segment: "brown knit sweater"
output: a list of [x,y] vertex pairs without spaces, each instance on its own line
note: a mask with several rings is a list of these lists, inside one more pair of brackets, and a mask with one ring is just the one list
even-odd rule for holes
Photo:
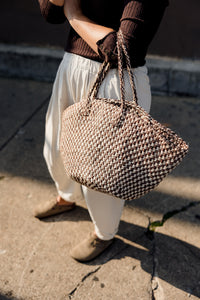
[[[126,44],[130,57],[132,67],[137,67],[145,64],[145,58],[149,45],[153,38],[158,28],[164,13],[166,7],[169,3],[169,0],[89,0],[82,0],[81,3],[83,13],[89,18],[98,24],[108,27],[113,28],[115,32],[110,33],[101,40],[97,42],[99,53],[99,55],[93,51],[89,45],[75,32],[68,22],[65,25],[70,27],[69,29],[69,34],[66,45],[65,51],[77,54],[93,60],[101,62],[105,59],[111,62],[115,65],[117,56],[116,43],[116,33],[120,27],[124,35]],[[41,12],[47,22],[56,24],[65,22],[66,18],[63,11],[63,7],[56,6],[47,0],[38,0],[40,5]]]

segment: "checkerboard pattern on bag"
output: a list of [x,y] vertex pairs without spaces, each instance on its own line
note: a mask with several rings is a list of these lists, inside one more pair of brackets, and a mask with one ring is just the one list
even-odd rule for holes
[[[155,188],[169,172],[171,172],[181,161],[188,151],[188,145],[177,134],[154,119],[141,107],[135,101],[131,102],[124,99],[122,63],[119,63],[119,73],[120,79],[122,100],[99,98],[96,97],[98,89],[108,70],[103,66],[99,73],[88,98],[67,108],[64,112],[62,118],[62,126],[60,144],[60,149],[66,173],[74,180],[87,187],[126,200],[131,200],[140,197]],[[119,48],[119,43],[118,48],[119,60],[122,60],[122,53],[123,47]],[[122,38],[120,35],[118,41],[122,43]],[[128,69],[130,73],[130,66],[128,61]],[[127,55],[125,48],[125,55]]]

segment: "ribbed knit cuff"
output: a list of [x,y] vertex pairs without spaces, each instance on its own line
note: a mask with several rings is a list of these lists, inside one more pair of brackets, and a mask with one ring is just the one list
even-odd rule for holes
[[117,34],[115,31],[111,31],[113,32],[108,33],[105,37],[97,42],[98,50],[99,54],[102,59],[112,63],[116,64],[118,59],[117,52],[117,48],[116,44],[117,38]]

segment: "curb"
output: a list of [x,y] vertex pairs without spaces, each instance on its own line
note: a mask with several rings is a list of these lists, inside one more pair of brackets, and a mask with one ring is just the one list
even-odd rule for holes
[[147,58],[147,65],[149,72],[150,81],[152,89],[152,92],[157,93],[161,93],[167,95],[176,95],[185,96],[200,97],[200,60],[194,60],[178,59],[166,57],[155,56],[149,55]]
[[[40,81],[53,82],[59,64],[63,56],[64,52],[63,50],[59,50],[52,48],[46,48],[26,46],[18,46],[14,45],[0,44],[0,76],[5,77],[31,79]],[[147,57],[147,62],[152,92],[153,94],[176,95],[200,97],[200,60],[187,60],[149,55]]]

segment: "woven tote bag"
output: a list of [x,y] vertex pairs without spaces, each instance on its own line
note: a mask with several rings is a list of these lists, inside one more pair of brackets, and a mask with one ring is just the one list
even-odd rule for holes
[[[188,145],[176,134],[170,129],[164,126],[154,119],[141,107],[137,103],[137,98],[134,86],[134,79],[131,69],[130,62],[124,42],[122,32],[120,31],[117,38],[118,60],[118,70],[120,81],[121,100],[100,98],[97,97],[98,90],[109,69],[110,64],[105,62],[103,63],[87,99],[81,99],[81,101],[70,106],[63,112],[60,145],[60,149],[64,165],[67,175],[77,182],[90,188],[126,200],[131,200],[139,197],[147,193],[156,187],[168,173],[172,171],[181,161],[188,151]],[[125,64],[128,72],[133,94],[133,101],[125,100],[124,81],[123,68]]]

